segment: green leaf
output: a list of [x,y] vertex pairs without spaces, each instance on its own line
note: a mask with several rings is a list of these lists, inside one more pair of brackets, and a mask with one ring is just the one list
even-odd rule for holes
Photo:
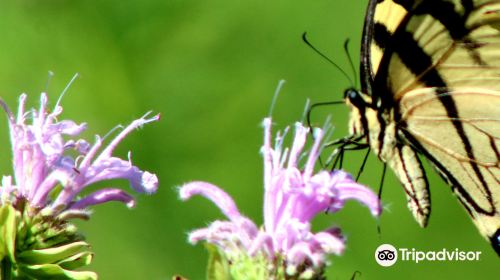
[[89,271],[74,271],[66,270],[55,264],[45,264],[41,265],[20,265],[19,270],[24,274],[28,276],[32,277],[36,279],[54,279],[88,280],[97,280],[97,274],[93,272]]
[[207,243],[205,246],[209,253],[209,257],[207,269],[207,280],[231,280],[231,276],[230,274],[228,261],[224,254],[221,250],[215,246]]
[[9,204],[0,207],[0,260],[7,256],[12,262],[15,262],[15,257],[14,253],[15,249],[15,243],[17,226],[16,221],[16,210]]
[[66,259],[59,262],[58,263],[62,268],[67,269],[75,269],[84,266],[88,265],[92,262],[93,255],[92,253],[87,251],[88,252],[84,252],[70,256],[72,257]]
[[46,264],[55,263],[71,257],[76,254],[84,250],[87,250],[91,247],[86,242],[81,241],[75,242],[61,246],[44,249],[32,250],[27,250],[22,252],[18,254],[18,261],[28,264]]

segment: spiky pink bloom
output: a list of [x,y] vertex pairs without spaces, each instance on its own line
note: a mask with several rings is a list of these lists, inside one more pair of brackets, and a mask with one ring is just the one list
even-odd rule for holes
[[147,118],[149,113],[131,123],[120,131],[108,144],[103,146],[103,139],[96,134],[93,145],[77,136],[88,127],[85,123],[78,124],[71,120],[59,120],[63,108],[57,103],[52,111],[47,108],[48,100],[46,94],[42,92],[39,110],[25,111],[26,94],[20,95],[17,117],[1,99],[0,104],[7,113],[13,154],[14,183],[11,176],[4,176],[0,190],[0,205],[7,203],[13,204],[22,199],[27,201],[32,208],[39,209],[44,209],[54,215],[86,216],[86,209],[90,206],[111,201],[121,201],[131,208],[135,203],[134,197],[119,188],[106,188],[95,191],[82,198],[78,196],[86,187],[97,182],[114,179],[123,179],[128,180],[132,188],[138,193],[152,193],[157,190],[158,180],[156,175],[140,169],[132,164],[129,153],[127,161],[112,155],[117,145],[132,131],[150,122],[159,120],[159,115]]
[[262,150],[264,161],[264,226],[259,229],[251,220],[240,213],[231,197],[218,187],[206,182],[190,182],[180,188],[180,198],[185,201],[195,195],[202,195],[216,204],[229,221],[215,221],[205,228],[192,231],[189,235],[189,240],[192,244],[202,240],[215,244],[224,251],[229,258],[238,254],[243,250],[250,255],[263,254],[271,261],[281,257],[288,267],[296,268],[305,265],[315,268],[324,266],[328,254],[341,254],[345,247],[345,240],[337,227],[332,227],[319,232],[311,232],[311,221],[318,214],[327,212],[332,213],[341,210],[346,200],[352,199],[357,200],[368,207],[374,217],[381,214],[381,204],[376,194],[368,188],[355,182],[349,174],[339,170],[333,172],[325,170],[315,172],[314,168],[322,147],[323,130],[315,129],[315,140],[307,156],[304,167],[300,169],[298,164],[306,143],[308,129],[300,123],[296,123],[294,140],[291,149],[283,148],[284,135],[278,134],[273,149],[271,137],[271,118],[266,118],[263,123],[264,127],[264,144]]

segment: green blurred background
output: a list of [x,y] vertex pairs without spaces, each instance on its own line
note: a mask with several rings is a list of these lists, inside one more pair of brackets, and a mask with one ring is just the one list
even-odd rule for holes
[[[161,112],[162,120],[133,133],[119,147],[117,154],[125,156],[129,149],[133,151],[133,160],[139,167],[157,173],[160,179],[159,192],[152,196],[139,196],[137,207],[131,211],[117,203],[96,207],[90,221],[78,223],[96,252],[92,267],[103,279],[169,279],[175,273],[192,279],[203,279],[207,255],[202,245],[192,246],[186,242],[187,232],[222,217],[214,205],[199,197],[183,204],[177,199],[176,186],[191,180],[205,180],[220,186],[233,196],[242,212],[261,224],[262,186],[262,161],[258,152],[262,142],[261,120],[267,114],[274,89],[280,79],[287,80],[273,114],[278,129],[301,118],[306,98],[314,102],[339,100],[349,84],[345,78],[301,42],[300,35],[308,30],[310,40],[349,72],[348,63],[342,48],[343,41],[350,37],[353,57],[357,66],[359,44],[366,1],[332,0],[302,1],[270,1],[90,0],[52,1],[21,0],[0,2],[0,96],[14,108],[20,92],[28,92],[30,105],[37,106],[40,92],[46,89],[48,70],[56,73],[47,90],[53,105],[73,74],[81,75],[64,98],[65,117],[87,122],[89,126],[87,136],[103,135],[119,123],[125,124],[147,111]],[[362,272],[355,279],[428,279],[465,279],[498,275],[498,258],[480,236],[448,188],[428,167],[431,186],[433,211],[428,229],[419,228],[407,209],[402,188],[390,172],[386,179],[382,200],[387,207],[380,221],[382,233],[379,237],[376,230],[377,223],[363,206],[350,202],[340,214],[320,215],[313,226],[319,230],[334,223],[340,225],[349,239],[344,256],[331,258],[332,264],[328,270],[329,279],[350,279],[355,270]],[[476,262],[426,262],[422,263],[400,262],[389,268],[379,267],[374,260],[374,249],[383,243],[423,250],[455,249],[483,251],[481,260]],[[316,111],[314,118],[316,123],[321,123],[329,112],[337,128],[333,137],[340,137],[346,134],[347,108],[339,106]],[[361,181],[376,190],[380,178],[382,165],[371,155]],[[1,169],[3,174],[11,174],[9,146],[5,118],[1,123]],[[352,152],[347,155],[345,168],[355,174],[365,153]]]

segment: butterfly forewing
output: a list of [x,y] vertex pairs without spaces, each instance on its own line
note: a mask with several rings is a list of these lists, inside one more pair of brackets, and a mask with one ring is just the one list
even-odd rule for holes
[[[406,9],[402,6],[392,1],[379,1],[376,7],[375,12],[373,16],[374,24],[378,26],[382,25],[389,33],[393,33],[407,14]],[[378,44],[373,42],[374,38],[372,38],[370,44],[370,61],[373,73],[376,73],[384,52],[384,44]]]

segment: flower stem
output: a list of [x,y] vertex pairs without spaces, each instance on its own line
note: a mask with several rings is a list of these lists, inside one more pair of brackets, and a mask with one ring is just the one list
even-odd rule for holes
[[11,265],[12,267],[10,260],[7,258],[9,257],[4,257],[2,261],[1,262],[1,275],[0,279],[5,280],[10,280],[11,278]]

